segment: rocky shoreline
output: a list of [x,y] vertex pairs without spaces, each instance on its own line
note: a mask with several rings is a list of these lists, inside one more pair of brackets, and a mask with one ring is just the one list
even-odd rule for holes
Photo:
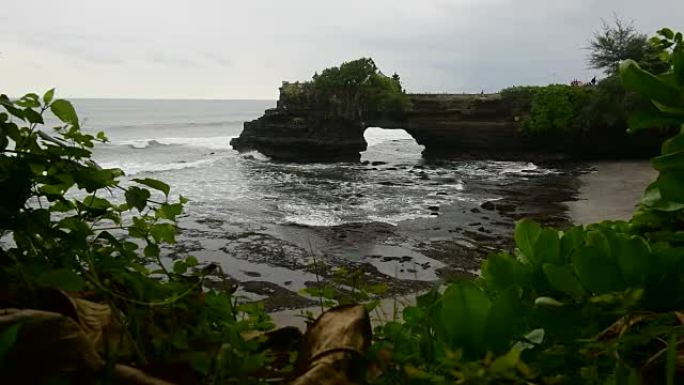
[[[460,277],[472,277],[478,274],[481,260],[492,251],[511,249],[514,223],[518,218],[531,217],[545,224],[563,227],[570,225],[571,221],[565,202],[576,200],[580,185],[579,176],[590,169],[584,163],[545,164],[542,170],[554,170],[548,174],[532,169],[522,175],[497,182],[487,181],[474,174],[462,182],[473,194],[497,198],[483,202],[459,202],[452,204],[425,206],[426,217],[400,221],[395,225],[379,222],[348,223],[334,226],[309,226],[289,224],[249,226],[215,220],[194,221],[190,218],[184,218],[178,244],[172,253],[197,255],[201,260],[218,261],[227,278],[228,286],[246,301],[262,301],[267,310],[274,311],[290,308],[303,308],[316,305],[317,299],[302,293],[303,288],[314,287],[332,279],[334,269],[342,267],[363,273],[364,283],[368,285],[385,284],[387,289],[383,295],[387,297],[402,296],[424,290],[437,283]],[[431,171],[435,164],[427,163],[406,171],[420,178],[421,172]],[[392,165],[368,164],[367,168],[392,168]],[[214,284],[223,288],[227,285],[218,279]],[[396,187],[410,189],[410,184]]]

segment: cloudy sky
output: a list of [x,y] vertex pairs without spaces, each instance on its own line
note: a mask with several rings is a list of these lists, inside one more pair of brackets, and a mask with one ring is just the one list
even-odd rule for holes
[[585,47],[593,32],[600,29],[602,18],[611,19],[614,13],[633,21],[641,31],[651,34],[663,26],[684,30],[684,0],[283,0],[59,0],[3,1],[0,10],[0,92],[16,95],[56,87],[62,96],[81,97],[190,98],[275,98],[281,80],[306,80],[317,70],[363,56],[371,56],[385,73],[399,72],[409,92],[465,92],[494,91],[514,84],[540,84],[590,78],[599,72],[587,69]]

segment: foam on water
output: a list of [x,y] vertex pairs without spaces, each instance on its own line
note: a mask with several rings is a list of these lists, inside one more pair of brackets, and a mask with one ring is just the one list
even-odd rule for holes
[[122,145],[137,149],[145,149],[150,147],[164,145],[168,146],[172,145],[181,146],[186,146],[219,150],[225,150],[230,149],[229,141],[236,136],[220,136],[218,137],[179,137],[157,138],[140,139],[126,140],[113,143],[113,145]]
[[131,176],[143,173],[153,173],[204,167],[225,159],[227,157],[212,157],[189,162],[181,161],[170,163],[155,163],[147,162],[125,161],[127,160],[100,163],[101,168],[118,168],[124,171],[126,175]]

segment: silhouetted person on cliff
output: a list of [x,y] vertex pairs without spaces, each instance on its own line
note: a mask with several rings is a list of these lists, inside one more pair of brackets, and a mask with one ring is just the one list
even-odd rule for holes
[[595,75],[591,80],[590,83],[593,85],[591,86],[596,86],[597,80]]

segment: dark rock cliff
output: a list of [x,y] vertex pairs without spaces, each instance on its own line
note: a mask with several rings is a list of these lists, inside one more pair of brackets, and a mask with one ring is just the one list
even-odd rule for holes
[[267,110],[263,116],[245,124],[241,135],[231,141],[232,148],[242,152],[256,150],[276,160],[299,162],[319,162],[358,161],[367,147],[363,134],[367,127],[399,128],[404,129],[420,144],[426,146],[423,155],[427,157],[468,158],[514,160],[563,159],[590,159],[647,157],[656,154],[663,138],[649,133],[630,136],[621,129],[592,129],[582,133],[530,136],[519,133],[514,101],[503,99],[497,94],[484,95],[430,94],[410,94],[411,107],[404,115],[364,122],[349,119],[327,116],[324,111],[290,102],[281,95],[277,108]]

